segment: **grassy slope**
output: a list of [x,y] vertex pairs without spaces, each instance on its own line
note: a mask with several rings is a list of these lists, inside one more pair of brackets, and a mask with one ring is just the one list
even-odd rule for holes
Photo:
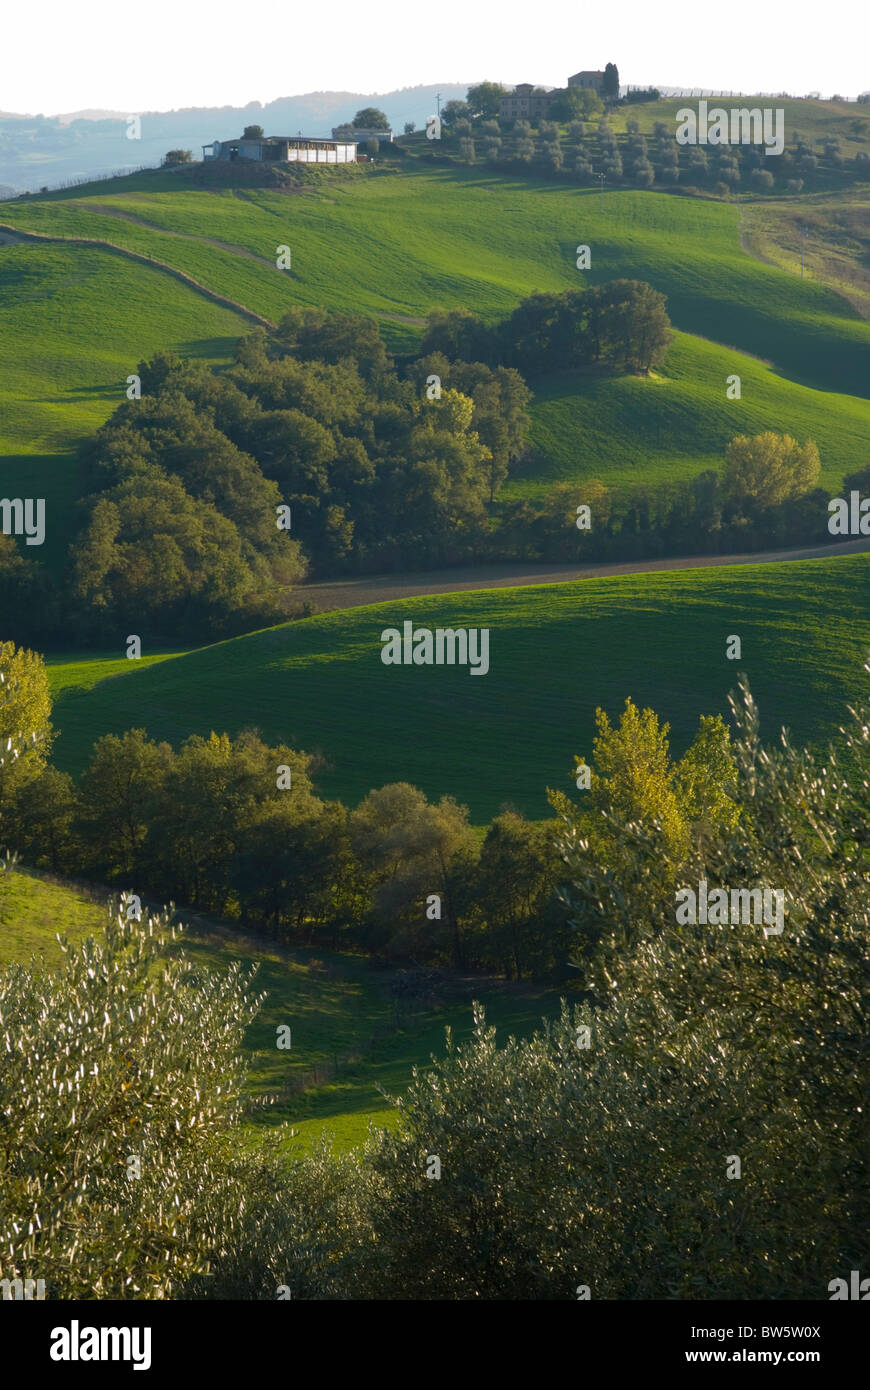
[[742,206],[744,242],[755,254],[790,273],[799,275],[802,257],[805,277],[818,280],[832,287],[849,301],[865,319],[870,319],[870,194],[866,190],[849,193],[810,193],[787,199],[757,199]]
[[46,498],[46,541],[37,557],[51,564],[62,560],[70,532],[68,511],[81,493],[70,452],[78,439],[98,428],[124,396],[127,378],[142,358],[167,347],[212,361],[226,360],[246,322],[238,315],[215,305],[179,283],[143,267],[93,249],[20,245],[0,248],[0,299],[4,325],[0,338],[0,496],[40,496]]
[[[435,305],[466,306],[491,317],[508,312],[525,293],[575,285],[574,248],[581,240],[593,246],[592,283],[624,275],[646,278],[667,295],[673,319],[679,328],[776,362],[789,376],[829,389],[867,394],[870,328],[830,291],[752,260],[739,246],[739,209],[730,205],[627,190],[605,193],[455,167],[326,184],[296,197],[268,191],[166,191],[67,196],[5,205],[4,213],[15,226],[55,234],[101,237],[169,261],[212,288],[273,319],[289,303],[320,303],[374,314],[420,316]],[[293,250],[293,273],[283,276],[274,267],[276,245],[286,242]],[[105,211],[125,211],[154,225],[147,229]],[[209,242],[214,240],[244,249],[249,255],[243,258]]]
[[[795,133],[800,132],[814,145],[820,140],[832,136],[840,138],[845,156],[852,158],[860,150],[866,149],[866,136],[856,135],[851,131],[852,121],[867,119],[867,107],[855,103],[773,97],[732,98],[719,96],[707,98],[708,108],[770,108],[783,110],[786,147],[791,146]],[[613,112],[609,121],[615,131],[625,131],[627,120],[637,119],[642,133],[651,135],[655,121],[665,121],[671,129],[676,130],[676,112],[683,108],[698,109],[698,98],[682,97],[622,106]]]
[[[503,1030],[525,1035],[539,1025],[541,1017],[558,1009],[558,995],[539,986],[507,986],[490,979],[460,986],[464,998],[408,1016],[394,1028],[389,984],[393,970],[372,970],[363,959],[317,948],[290,951],[196,926],[183,940],[183,949],[194,959],[221,970],[234,960],[258,967],[256,988],[268,996],[246,1039],[250,1055],[250,1095],[258,1099],[278,1095],[279,1101],[253,1113],[248,1130],[290,1119],[296,1132],[293,1147],[307,1147],[327,1130],[341,1147],[351,1147],[363,1140],[369,1122],[390,1124],[393,1114],[377,1087],[396,1095],[409,1083],[413,1065],[425,1066],[433,1052],[443,1051],[445,1025],[450,1025],[461,1038],[471,1031],[471,998],[483,1000],[489,1020]],[[0,967],[40,957],[52,966],[61,960],[55,933],[65,933],[73,943],[103,930],[104,908],[91,900],[102,895],[48,881],[33,872],[19,871],[0,883]],[[277,1025],[291,1026],[292,1048],[281,1052],[275,1045]]]
[[[739,668],[748,672],[768,738],[785,722],[801,737],[818,738],[833,732],[862,685],[862,664],[870,639],[870,625],[863,618],[870,591],[870,556],[848,558],[588,579],[574,583],[435,596],[322,615],[156,662],[149,667],[118,658],[111,674],[82,693],[75,687],[88,683],[88,662],[51,664],[59,738],[54,758],[63,768],[80,769],[99,734],[144,724],[151,735],[178,742],[191,732],[234,731],[255,723],[266,736],[326,754],[332,767],[319,779],[324,792],[352,803],[386,781],[409,780],[433,796],[454,793],[481,823],[509,800],[534,817],[546,814],[545,787],[567,786],[574,753],[591,754],[594,709],[600,705],[617,715],[626,696],[653,707],[672,724],[675,746],[686,744],[702,712],[724,711]],[[490,674],[473,678],[465,668],[385,667],[380,660],[380,632],[409,618],[425,626],[490,627]],[[736,664],[725,660],[725,638],[735,632],[743,639],[743,660]]]
[[[819,440],[830,487],[862,461],[859,438],[870,413],[865,397],[870,376],[870,326],[826,287],[754,260],[740,248],[739,211],[735,206],[625,190],[605,193],[453,167],[322,182],[297,196],[256,189],[201,190],[159,172],[3,205],[3,218],[19,227],[49,234],[98,238],[169,263],[204,285],[274,320],[292,303],[321,304],[375,315],[394,349],[408,348],[420,334],[415,321],[437,305],[471,307],[490,318],[506,314],[527,293],[576,285],[573,249],[581,239],[593,247],[592,281],[639,275],[666,293],[674,323],[684,332],[669,356],[667,382],[544,380],[534,409],[533,443],[552,457],[544,473],[532,468],[509,485],[518,495],[545,491],[552,478],[598,476],[612,483],[686,476],[720,462],[723,442],[741,427],[777,427]],[[0,489],[48,496],[50,525],[58,527],[77,489],[65,450],[109,414],[134,364],[160,346],[224,361],[245,321],[161,274],[98,249],[22,246],[0,250],[0,298],[7,307],[1,355]],[[724,400],[724,378],[735,370],[747,384],[742,405]],[[281,242],[292,247],[293,272],[278,273],[273,260]],[[60,548],[47,544],[43,558],[59,557]]]
[[[654,376],[589,377],[571,371],[536,380],[530,439],[535,458],[505,484],[501,497],[545,495],[553,483],[595,477],[613,488],[668,482],[721,466],[727,442],[737,433],[755,434],[767,429],[817,441],[822,459],[820,483],[836,494],[845,473],[865,464],[870,424],[870,401],[857,397],[813,390],[788,380],[766,364],[693,336],[678,334],[669,351],[666,366]],[[728,400],[725,383],[733,372],[741,376],[741,400]]]

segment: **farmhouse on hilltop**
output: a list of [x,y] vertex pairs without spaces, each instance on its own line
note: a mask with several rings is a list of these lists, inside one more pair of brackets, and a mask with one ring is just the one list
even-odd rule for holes
[[[546,90],[529,83],[520,83],[500,99],[499,117],[507,120],[548,118],[553,101],[563,89]],[[567,87],[593,92],[600,97],[604,94],[605,72],[600,70],[583,70],[568,78]]]
[[500,99],[499,114],[502,119],[518,119],[547,117],[553,91],[548,92],[529,83],[521,83]]
[[333,140],[311,137],[267,137],[249,138],[244,136],[234,140],[216,141],[202,147],[204,161],[215,160],[227,161],[250,160],[271,163],[295,162],[310,163],[334,163],[357,162],[357,143],[351,140]]
[[568,87],[579,87],[584,90],[590,90],[601,96],[603,92],[604,72],[600,70],[584,70],[568,78]]

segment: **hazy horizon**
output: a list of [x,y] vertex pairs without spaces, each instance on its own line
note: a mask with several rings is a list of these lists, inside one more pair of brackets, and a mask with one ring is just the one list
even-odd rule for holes
[[511,85],[525,81],[560,87],[571,72],[617,62],[622,83],[754,92],[856,96],[870,85],[862,40],[870,29],[860,0],[835,0],[825,11],[827,26],[840,43],[815,43],[802,15],[783,0],[759,8],[750,27],[730,25],[719,12],[694,6],[676,29],[661,12],[638,0],[624,0],[616,18],[594,13],[579,19],[571,0],[548,0],[533,12],[500,9],[497,26],[490,5],[444,0],[437,12],[408,10],[399,27],[363,17],[347,0],[335,0],[326,32],[318,12],[289,13],[286,23],[287,46],[282,48],[280,19],[266,44],[261,26],[239,24],[237,7],[192,0],[182,9],[168,0],[152,0],[144,14],[124,26],[125,14],[108,0],[89,0],[72,10],[59,0],[48,0],[38,11],[10,12],[6,20],[8,55],[39,54],[35,60],[17,62],[4,76],[3,113],[51,116],[100,111],[108,113],[165,112],[197,107],[234,107],[320,93],[384,94],[417,86],[460,85],[487,79]]

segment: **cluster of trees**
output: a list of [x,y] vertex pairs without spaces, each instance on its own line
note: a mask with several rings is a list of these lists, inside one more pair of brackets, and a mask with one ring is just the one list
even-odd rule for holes
[[[442,123],[453,133],[465,133],[465,129],[478,130],[482,122],[496,120],[500,117],[501,101],[510,91],[500,83],[485,81],[468,88],[465,101],[455,99],[447,102],[442,110]],[[604,109],[604,103],[596,92],[576,86],[570,86],[563,89],[533,89],[550,97],[548,119],[565,122],[600,115]],[[617,66],[609,62],[604,69],[603,96],[608,107],[617,103],[619,92],[619,78]],[[501,120],[501,128],[510,130],[514,122]]]
[[552,825],[531,823],[509,808],[494,820],[482,840],[469,824],[468,810],[447,796],[435,803],[410,784],[396,783],[372,791],[354,810],[319,797],[315,791],[316,760],[287,746],[267,746],[254,732],[189,738],[178,751],[136,729],[100,738],[77,785],[48,761],[52,739],[47,678],[41,657],[7,643],[0,647],[0,689],[15,692],[0,704],[0,742],[22,753],[0,762],[0,844],[38,866],[89,877],[298,940],[319,940],[398,958],[498,970],[513,978],[557,972],[566,948],[565,914],[553,896],[560,872]]
[[663,296],[640,282],[618,281],[586,291],[533,296],[495,327],[463,312],[433,316],[419,357],[399,364],[389,357],[374,321],[310,308],[290,311],[274,331],[258,329],[239,343],[236,365],[222,373],[163,353],[138,367],[140,396],[125,401],[80,453],[84,490],[64,583],[57,585],[7,537],[0,537],[0,596],[25,640],[113,641],[121,628],[152,640],[196,640],[251,629],[288,616],[298,602],[292,590],[309,571],[322,574],[458,562],[489,545],[493,524],[489,509],[511,467],[525,453],[531,395],[522,374],[587,364],[614,369],[645,369],[661,360],[670,334]]
[[553,896],[560,870],[552,824],[537,825],[508,808],[493,821],[482,841],[469,824],[467,808],[446,797],[434,803],[409,783],[393,783],[372,791],[354,810],[316,795],[312,759],[288,747],[269,747],[253,732],[188,738],[177,752],[139,730],[100,738],[77,785],[51,765],[5,791],[0,807],[0,842],[29,863],[125,887],[145,898],[168,900],[288,939],[366,951],[391,958],[499,971],[509,978],[558,973],[567,945],[564,911]]
[[[17,742],[25,694],[38,737],[28,741],[23,757],[0,770],[0,843],[36,865],[79,874],[307,942],[319,939],[397,958],[498,970],[510,978],[557,973],[567,951],[566,916],[555,895],[562,871],[553,822],[533,823],[506,807],[480,838],[469,824],[467,809],[446,796],[436,803],[408,783],[394,783],[374,790],[353,810],[316,795],[316,760],[286,746],[268,746],[253,732],[189,737],[178,751],[136,729],[99,739],[78,784],[48,763],[51,735],[46,673],[39,657],[8,644],[0,652],[1,674],[19,682],[18,704],[0,709],[0,739]],[[664,779],[674,785],[670,817],[685,828],[715,803],[727,736],[723,725],[702,721],[698,736],[679,765],[668,762],[664,730],[659,761]],[[630,702],[616,728],[601,714],[593,758],[611,801],[632,799],[638,766],[649,763],[648,733]]]
[[70,550],[66,584],[40,585],[40,569],[5,543],[0,554],[0,594],[12,600],[30,587],[40,601],[27,606],[48,635],[75,632],[84,640],[99,641],[123,629],[165,640],[239,631],[285,617],[295,601],[290,590],[311,568],[320,573],[438,563],[466,555],[487,521],[487,503],[526,442],[528,390],[516,370],[456,364],[449,390],[429,393],[412,363],[400,377],[373,321],[309,309],[291,311],[272,334],[259,329],[239,344],[237,364],[224,374],[163,354],[137,368],[142,398],[126,400],[80,454],[86,495]]
[[437,352],[449,358],[471,358],[518,367],[531,377],[550,371],[586,367],[647,371],[663,362],[672,334],[664,296],[643,281],[620,279],[580,290],[557,293],[537,293],[524,300],[509,318],[491,327],[465,309],[431,315],[421,350],[424,355]]
[[[257,329],[240,341],[235,365],[222,373],[163,353],[138,367],[140,397],[126,401],[80,452],[83,488],[62,583],[6,536],[0,535],[0,595],[10,635],[23,642],[117,642],[130,631],[147,641],[198,641],[253,629],[299,613],[299,583],[304,577],[486,560],[609,560],[827,541],[827,499],[814,488],[821,467],[816,446],[770,432],[731,440],[721,474],[708,470],[688,482],[612,493],[596,480],[558,486],[543,501],[498,499],[511,468],[528,453],[530,389],[524,377],[569,369],[646,371],[662,364],[672,334],[664,297],[644,282],[619,280],[581,290],[531,295],[507,318],[492,325],[463,309],[431,314],[418,356],[397,361],[388,356],[375,321],[311,308],[290,311],[275,330]],[[591,508],[589,526],[575,525],[581,504]]]
[[[162,939],[160,922],[128,922],[124,899],[103,940],[69,952],[59,972],[14,968],[0,973],[0,1027],[13,1042],[0,1075],[0,1110],[15,1141],[0,1157],[0,1272],[5,1277],[45,1277],[50,1297],[276,1298],[312,1299],[571,1300],[578,1298],[827,1299],[831,1280],[861,1266],[870,1200],[859,1162],[866,1143],[867,994],[870,987],[870,807],[864,792],[870,772],[870,707],[862,703],[826,752],[760,743],[758,712],[745,686],[734,706],[736,735],[730,742],[719,719],[703,720],[694,754],[672,764],[657,717],[628,707],[618,734],[601,719],[589,809],[562,804],[560,826],[583,1001],[529,1039],[500,1046],[479,1012],[471,1042],[447,1049],[397,1103],[397,1124],[351,1155],[286,1158],[273,1130],[262,1149],[239,1143],[242,1036],[258,1005],[241,973],[194,969]],[[767,938],[758,925],[678,927],[674,886],[703,880],[711,885],[781,886],[787,905],[785,931]],[[136,1181],[129,1176],[130,1155],[141,1160]],[[75,1133],[73,1152],[57,1139]]]
[[[814,486],[821,466],[815,442],[801,444],[788,435],[765,432],[757,436],[737,436],[729,443],[721,472],[709,469],[684,482],[612,491],[595,478],[579,484],[561,484],[542,502],[526,498],[501,505],[498,532],[501,558],[601,562],[703,553],[720,554],[828,543],[828,493]],[[869,487],[870,470],[845,479],[844,489]],[[578,506],[589,507],[588,524],[578,528]]]

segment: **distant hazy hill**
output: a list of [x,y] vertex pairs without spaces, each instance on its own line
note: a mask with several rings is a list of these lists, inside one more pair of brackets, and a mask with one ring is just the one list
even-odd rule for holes
[[169,148],[190,148],[198,158],[202,144],[240,134],[245,124],[260,123],[268,133],[328,136],[333,126],[351,119],[359,108],[372,104],[385,111],[394,128],[401,130],[407,120],[422,126],[434,107],[439,91],[443,102],[464,96],[469,84],[411,87],[384,94],[337,92],[320,92],[282,98],[264,105],[255,101],[243,107],[201,107],[141,114],[141,139],[127,139],[127,116],[97,111],[48,117],[0,113],[0,184],[14,191],[32,191],[67,180],[103,175],[114,171],[156,165]]

